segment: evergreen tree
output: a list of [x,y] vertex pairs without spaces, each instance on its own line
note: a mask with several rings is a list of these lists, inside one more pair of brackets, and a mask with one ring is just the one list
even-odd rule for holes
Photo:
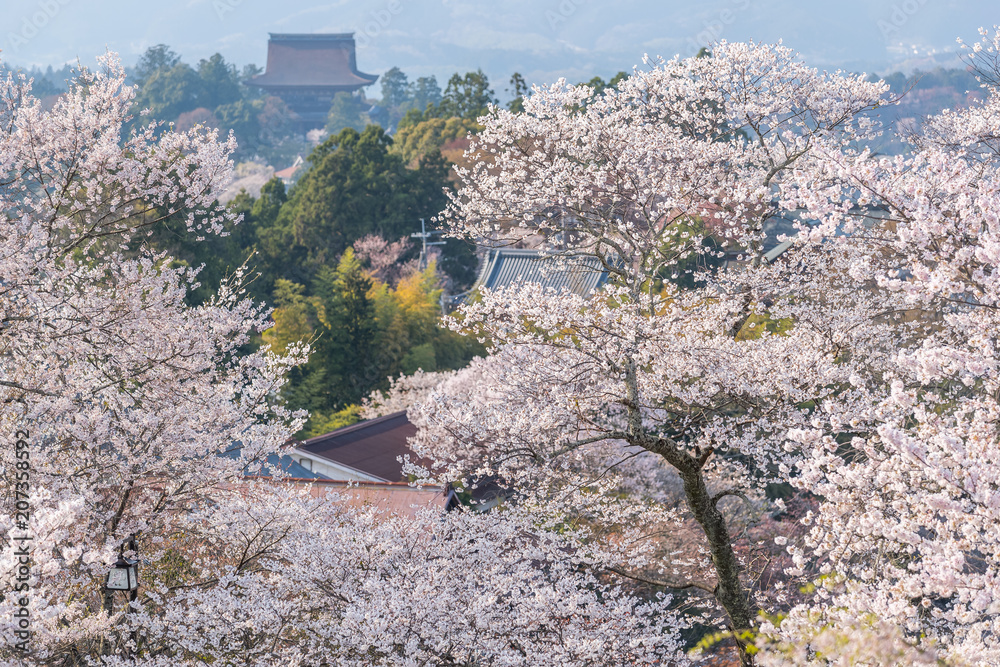
[[324,336],[318,341],[318,359],[326,369],[326,385],[327,407],[339,409],[349,404],[357,404],[382,379],[376,364],[374,343],[377,333],[374,302],[368,295],[372,282],[351,249],[346,249],[336,268],[324,267],[317,276],[314,290],[323,307]]
[[436,107],[441,103],[442,95],[441,89],[434,75],[429,77],[419,77],[410,87],[409,96],[413,104],[413,108],[419,111],[423,111],[429,107]]
[[214,114],[220,125],[221,135],[225,136],[230,129],[235,133],[238,143],[238,152],[245,156],[252,156],[260,145],[261,131],[259,117],[263,104],[261,100],[253,100],[237,99],[231,103],[223,104],[215,108]]
[[384,73],[381,78],[382,105],[386,107],[397,107],[405,103],[410,99],[409,92],[409,84],[407,76],[397,67],[393,67]]
[[203,94],[200,105],[213,110],[222,105],[232,104],[242,99],[241,86],[238,73],[235,65],[227,63],[220,53],[216,53],[208,59],[204,59],[199,62],[197,72],[203,83]]
[[260,226],[271,226],[276,221],[282,205],[288,200],[284,183],[279,177],[274,177],[261,188],[260,197],[254,202],[252,212],[254,217]]
[[482,70],[478,69],[474,72],[467,72],[463,77],[456,73],[449,80],[444,92],[440,105],[439,115],[446,117],[456,116],[473,120],[487,113],[490,104],[497,104],[498,102],[489,84],[488,78]]
[[180,114],[202,106],[204,84],[196,71],[186,64],[178,62],[171,67],[156,69],[143,79],[135,100],[135,106],[139,109],[149,109],[153,118],[170,121],[175,120]]
[[509,83],[511,87],[506,90],[514,97],[508,104],[508,109],[515,113],[519,113],[523,112],[523,99],[529,90],[528,86],[523,77],[520,73],[516,72],[511,76]]
[[281,266],[294,267],[297,282],[309,285],[320,268],[341,254],[356,240],[368,234],[377,233],[388,239],[406,236],[414,230],[420,218],[430,218],[444,207],[446,200],[443,189],[447,184],[447,164],[439,157],[426,159],[415,169],[408,169],[400,156],[389,151],[393,141],[381,127],[370,125],[361,133],[349,127],[317,147],[310,156],[310,167],[291,192],[274,225],[268,233],[267,249]]
[[360,132],[370,123],[366,113],[367,108],[359,96],[344,92],[337,92],[334,97],[327,119],[326,129],[331,136],[339,134],[343,130],[348,128]]
[[[302,341],[315,345],[322,330],[319,299],[305,296],[303,286],[284,279],[277,279],[273,295],[274,310],[271,317],[275,325],[263,332],[263,341],[275,351],[287,351],[292,344]],[[315,351],[308,363],[291,369],[289,373],[289,382],[281,392],[282,397],[291,407],[316,412],[328,409],[328,395],[325,391],[326,370]]]
[[159,44],[147,49],[139,59],[134,69],[133,74],[137,85],[142,88],[152,75],[161,71],[169,70],[180,63],[180,56],[165,44]]

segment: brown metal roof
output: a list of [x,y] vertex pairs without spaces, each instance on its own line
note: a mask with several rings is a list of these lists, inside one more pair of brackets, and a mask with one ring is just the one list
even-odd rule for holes
[[375,419],[365,421],[305,440],[299,448],[312,454],[352,468],[389,482],[403,481],[402,465],[396,458],[409,455],[411,460],[418,460],[408,446],[407,439],[416,434],[416,427],[408,421],[405,410]]
[[249,80],[247,84],[265,88],[328,88],[354,90],[374,83],[378,77],[357,71],[353,33],[329,34],[278,34],[270,33],[266,69],[264,73]]

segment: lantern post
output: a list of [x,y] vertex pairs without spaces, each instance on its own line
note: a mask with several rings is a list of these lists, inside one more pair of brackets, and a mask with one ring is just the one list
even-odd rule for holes
[[[110,615],[113,611],[113,597],[115,591],[127,592],[129,601],[136,601],[138,594],[138,558],[135,534],[133,533],[120,547],[117,561],[113,564],[106,577],[104,589],[104,609]],[[134,559],[125,559],[124,552],[126,548],[134,554]]]

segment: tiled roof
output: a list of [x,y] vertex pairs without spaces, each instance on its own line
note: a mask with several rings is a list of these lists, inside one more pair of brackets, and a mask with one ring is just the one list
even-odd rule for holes
[[265,88],[325,88],[354,89],[373,84],[378,76],[357,71],[353,33],[329,34],[272,34],[269,39],[266,69],[264,73],[249,80],[247,84]]
[[545,288],[564,289],[581,296],[589,296],[606,283],[608,276],[597,257],[590,255],[550,257],[537,250],[528,249],[500,248],[490,250],[471,293],[482,287],[493,289],[529,282],[541,284]]
[[794,211],[784,211],[767,219],[762,226],[765,236],[762,245],[762,249],[766,254],[779,246],[784,246],[787,242],[779,241],[779,237],[783,235],[794,238],[799,232],[794,226],[798,223],[809,222],[805,216],[805,212],[800,210]]
[[308,439],[300,445],[299,449],[338,464],[344,465],[384,481],[391,482],[404,481],[402,465],[396,458],[407,455],[413,460],[418,459],[409,448],[407,439],[416,434],[416,427],[408,421],[405,410],[375,419],[365,421]]

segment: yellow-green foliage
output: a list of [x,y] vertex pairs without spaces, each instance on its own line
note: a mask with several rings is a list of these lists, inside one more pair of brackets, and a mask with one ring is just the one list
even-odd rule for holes
[[322,275],[322,281],[314,286],[316,296],[306,296],[304,287],[286,280],[277,280],[275,295],[274,326],[263,334],[264,341],[281,353],[295,341],[309,341],[313,350],[307,366],[294,370],[283,395],[290,408],[309,410],[312,415],[303,433],[313,435],[351,424],[361,419],[356,406],[369,392],[387,386],[387,378],[422,370],[430,372],[460,368],[482,350],[476,340],[439,327],[441,287],[434,262],[423,271],[415,271],[401,279],[395,286],[381,281],[364,270],[351,250],[347,250],[335,270]]
[[775,319],[766,314],[755,314],[749,317],[737,334],[736,340],[751,340],[758,339],[765,330],[772,334],[782,335],[793,329],[794,323],[790,318]]
[[470,133],[477,133],[481,128],[475,121],[456,117],[446,119],[442,118],[431,118],[414,124],[400,126],[393,138],[392,152],[399,154],[407,163],[411,163],[428,154],[440,150],[443,145],[453,140],[466,137]]
[[359,422],[362,418],[360,412],[362,407],[358,405],[350,405],[345,408],[328,415],[324,415],[318,412],[314,412],[310,418],[310,425],[305,431],[307,437],[313,437],[327,433]]
[[322,305],[317,297],[304,297],[304,287],[285,279],[278,279],[275,284],[274,296],[276,307],[272,314],[274,326],[263,332],[263,340],[279,354],[284,354],[291,343],[302,341],[309,341],[317,330],[318,325],[324,320]]

